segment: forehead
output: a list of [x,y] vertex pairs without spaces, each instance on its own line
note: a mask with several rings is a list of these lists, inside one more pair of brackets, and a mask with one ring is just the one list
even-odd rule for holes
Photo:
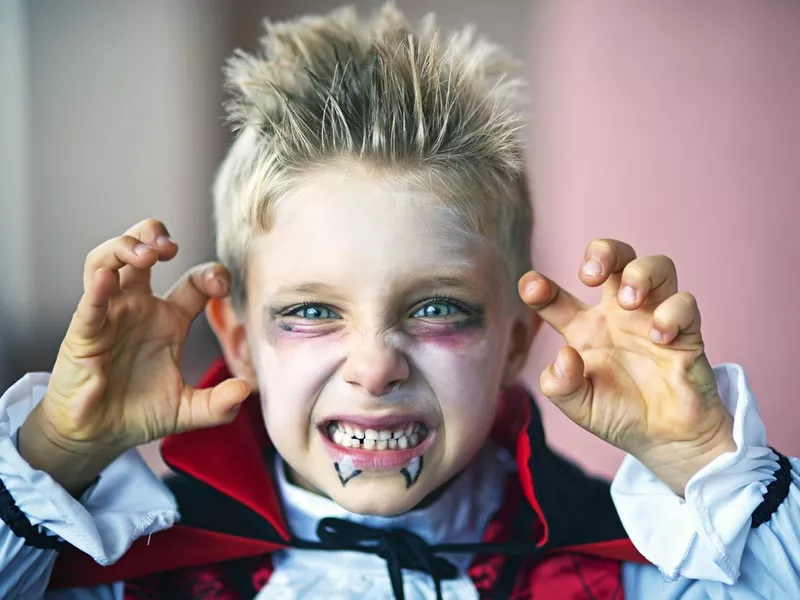
[[307,175],[274,205],[270,231],[256,238],[251,258],[260,274],[261,287],[273,288],[294,281],[341,281],[356,285],[388,286],[394,281],[427,274],[445,277],[485,278],[501,270],[497,253],[485,237],[463,226],[451,208],[433,191],[394,174],[382,174],[357,165],[349,168],[342,167],[321,169]]

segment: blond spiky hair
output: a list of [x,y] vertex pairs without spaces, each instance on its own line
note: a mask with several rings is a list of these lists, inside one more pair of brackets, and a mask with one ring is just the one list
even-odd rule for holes
[[215,215],[218,256],[233,274],[233,303],[242,308],[248,251],[251,237],[270,229],[271,208],[305,172],[334,160],[351,159],[382,169],[391,169],[429,187],[433,184],[460,223],[490,237],[504,257],[514,280],[529,267],[532,218],[522,164],[520,81],[506,77],[516,67],[499,47],[475,39],[470,28],[442,41],[431,16],[414,33],[396,7],[387,4],[373,20],[360,19],[351,7],[323,17],[305,17],[284,23],[265,22],[266,34],[261,41],[263,54],[253,55],[238,51],[227,65],[226,74],[232,97],[226,109],[237,136],[219,172],[214,188]]

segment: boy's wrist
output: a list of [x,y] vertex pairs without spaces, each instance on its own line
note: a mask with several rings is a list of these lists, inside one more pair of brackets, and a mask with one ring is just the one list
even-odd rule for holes
[[696,444],[682,444],[678,447],[672,444],[669,448],[662,447],[658,451],[658,456],[637,456],[637,458],[677,495],[684,497],[686,486],[695,475],[723,454],[736,451],[737,447],[733,435],[733,418],[727,413],[715,434],[708,439]]
[[61,440],[42,422],[42,414],[35,409],[25,421],[18,432],[17,446],[20,456],[34,469],[45,472],[75,498],[80,496],[97,478],[101,472],[122,453],[125,449],[114,449],[96,444],[85,443],[80,445],[71,444],[65,440]]

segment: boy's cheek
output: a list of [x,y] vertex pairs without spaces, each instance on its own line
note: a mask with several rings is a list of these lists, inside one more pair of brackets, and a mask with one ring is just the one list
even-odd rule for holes
[[263,413],[270,438],[286,437],[294,444],[307,441],[310,428],[310,416],[314,408],[313,404],[322,389],[327,385],[341,360],[340,353],[332,344],[316,344],[313,339],[304,345],[304,352],[292,352],[291,349],[273,345],[268,340],[262,340],[258,345],[258,366],[257,370]]
[[281,397],[302,395],[304,390],[311,390],[322,387],[336,371],[343,358],[344,347],[338,339],[316,337],[306,338],[291,335],[283,339],[279,337],[275,343],[266,338],[259,340],[257,351],[258,376],[261,390]]

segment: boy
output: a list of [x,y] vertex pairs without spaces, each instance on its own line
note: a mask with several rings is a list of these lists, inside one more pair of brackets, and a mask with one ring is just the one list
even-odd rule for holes
[[[95,249],[86,260],[82,297],[50,378],[30,374],[2,396],[0,587],[4,598],[445,598],[611,598],[800,597],[798,464],[765,447],[764,431],[740,368],[730,365],[712,369],[705,358],[696,303],[677,288],[675,267],[666,256],[638,258],[625,243],[601,239],[588,246],[579,275],[584,284],[604,289],[600,305],[587,307],[529,266],[531,215],[525,187],[513,82],[490,81],[509,70],[498,50],[462,35],[445,42],[429,25],[412,35],[397,10],[386,8],[375,23],[362,22],[350,11],[268,27],[264,58],[239,54],[227,70],[235,96],[229,111],[239,133],[214,186],[219,263],[195,267],[162,299],[152,296],[148,274],[156,262],[173,258],[178,248],[158,221],[146,221]],[[515,383],[541,320],[556,328],[568,342],[541,377],[541,390],[575,422],[630,453],[611,488],[587,477],[546,447],[536,407]],[[194,390],[179,376],[180,349],[190,323],[204,308],[226,359]],[[149,474],[133,448],[162,437],[164,458],[177,474],[166,486]]]

